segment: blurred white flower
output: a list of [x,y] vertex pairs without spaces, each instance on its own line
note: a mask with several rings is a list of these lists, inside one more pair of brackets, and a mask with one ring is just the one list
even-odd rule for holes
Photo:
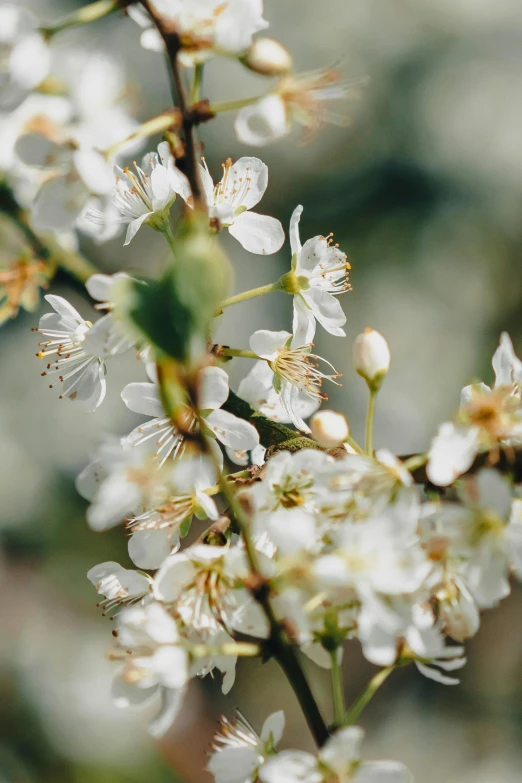
[[[268,23],[262,18],[263,8],[262,0],[229,0],[225,5],[219,0],[153,0],[152,5],[154,9],[180,36],[183,45],[182,60],[186,65],[205,61],[215,54],[234,55],[240,54],[250,46],[254,34],[268,27]],[[141,37],[142,47],[156,51],[164,51],[164,44],[148,15],[139,8],[131,5],[128,13],[144,30]]]
[[220,717],[220,730],[214,735],[210,757],[207,767],[208,771],[212,773],[217,783],[233,783],[234,781],[244,783],[255,783],[258,777],[259,768],[275,750],[284,730],[285,720],[283,711],[275,712],[264,721],[260,736],[256,733],[252,726],[240,712],[236,710],[236,715],[233,721],[229,721],[225,716]]
[[0,10],[0,110],[11,110],[20,105],[30,92],[42,82],[49,72],[51,55],[44,38],[38,30],[38,24],[30,11],[13,4],[2,4]]
[[360,747],[365,734],[360,727],[352,726],[339,729],[333,734],[319,751],[317,756],[299,750],[286,750],[268,758],[259,771],[259,777],[262,783],[327,783],[332,780],[360,783],[413,783],[413,777],[407,768],[399,762],[387,761],[367,762],[361,760]]
[[331,101],[342,100],[354,93],[353,85],[340,82],[338,72],[331,69],[310,73],[283,76],[273,92],[261,98],[255,103],[239,110],[235,122],[235,130],[239,140],[248,145],[260,147],[279,140],[289,135],[295,123],[304,127],[308,136],[313,135],[323,122],[344,126],[350,123],[345,116],[334,113],[326,105]]

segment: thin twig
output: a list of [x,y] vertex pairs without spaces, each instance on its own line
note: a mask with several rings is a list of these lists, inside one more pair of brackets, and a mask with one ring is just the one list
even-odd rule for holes
[[179,64],[178,55],[181,48],[180,38],[177,32],[155,9],[149,0],[141,0],[142,4],[147,11],[161,36],[165,44],[172,82],[172,88],[174,102],[181,112],[182,118],[183,139],[185,147],[183,159],[178,161],[178,165],[183,169],[190,183],[195,205],[203,206],[201,185],[199,173],[194,132],[195,118],[188,105],[182,80]]

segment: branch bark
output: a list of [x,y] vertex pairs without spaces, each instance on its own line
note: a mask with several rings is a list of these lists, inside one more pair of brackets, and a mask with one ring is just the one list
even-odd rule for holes
[[165,44],[167,57],[172,81],[172,89],[174,102],[181,112],[182,118],[182,126],[184,146],[184,156],[177,161],[179,168],[184,171],[190,183],[195,206],[203,207],[202,192],[197,159],[196,144],[194,133],[194,129],[197,119],[197,113],[192,112],[187,102],[179,65],[178,55],[181,49],[181,43],[178,33],[171,23],[156,11],[150,0],[141,0],[142,4],[150,16]]

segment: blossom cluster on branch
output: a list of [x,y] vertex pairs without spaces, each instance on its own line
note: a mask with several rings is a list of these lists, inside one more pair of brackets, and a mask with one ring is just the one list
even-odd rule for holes
[[[353,724],[379,687],[395,668],[414,664],[420,674],[447,686],[459,683],[454,673],[466,665],[464,642],[478,632],[481,611],[494,607],[510,593],[510,577],[522,578],[522,493],[513,470],[522,434],[522,365],[505,333],[493,358],[494,387],[479,383],[464,388],[457,416],[441,425],[426,453],[401,459],[386,449],[373,451],[374,406],[390,366],[390,349],[383,335],[368,328],[353,342],[353,367],[367,385],[369,402],[364,445],[357,444],[342,413],[318,409],[326,398],[324,380],[337,385],[339,375],[329,361],[312,352],[317,328],[343,339],[346,318],[338,296],[351,290],[349,261],[330,233],[301,240],[301,206],[295,206],[288,229],[289,249],[281,221],[257,211],[268,184],[268,167],[256,156],[225,160],[217,183],[198,151],[197,127],[221,111],[236,111],[235,129],[241,141],[259,147],[289,134],[297,123],[314,132],[324,120],[335,120],[326,104],[351,92],[330,69],[316,74],[294,73],[290,55],[276,40],[253,37],[267,27],[260,0],[149,0],[141,2],[97,0],[53,27],[44,27],[19,5],[0,5],[1,72],[0,105],[1,171],[0,208],[20,232],[20,254],[0,276],[3,319],[37,308],[40,288],[48,288],[58,267],[81,280],[95,305],[83,315],[59,295],[46,294],[49,310],[35,329],[43,382],[71,403],[93,413],[103,402],[113,363],[124,351],[136,354],[136,379],[120,391],[124,405],[144,419],[127,437],[108,436],[76,481],[78,492],[88,501],[87,522],[97,532],[125,525],[132,570],[112,561],[93,566],[87,575],[100,596],[100,607],[114,616],[114,699],[122,708],[156,700],[158,709],[150,731],[161,736],[179,713],[189,679],[219,672],[225,694],[232,688],[239,656],[275,657],[289,679],[318,747],[316,754],[276,748],[285,727],[282,711],[268,717],[259,735],[242,714],[222,720],[207,766],[219,783],[318,783],[324,782],[404,783],[413,779],[402,763],[361,760],[362,729]],[[174,89],[172,109],[139,125],[123,100],[125,76],[109,58],[53,49],[53,37],[72,26],[93,22],[112,12],[127,14],[140,25],[142,46],[168,55]],[[82,233],[101,243],[122,234],[125,246],[143,229],[162,233],[172,256],[159,279],[100,272],[76,251]],[[291,296],[290,331],[258,330],[249,337],[249,349],[214,344],[213,329],[231,305],[276,291]],[[264,95],[214,106],[203,94],[203,73],[219,55],[275,80]],[[287,270],[279,280],[231,295],[229,265],[218,238],[225,229],[252,255],[286,252]],[[345,706],[341,659],[346,643],[356,643],[379,670],[352,706]],[[302,656],[331,671],[333,712],[324,719],[302,667]],[[255,360],[234,393],[230,390],[227,364],[233,358]],[[138,163],[126,164],[157,133],[165,138]],[[201,537],[188,539],[193,519],[209,521]]]

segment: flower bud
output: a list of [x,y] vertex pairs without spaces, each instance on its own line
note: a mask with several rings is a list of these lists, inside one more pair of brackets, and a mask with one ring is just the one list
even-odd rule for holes
[[291,55],[282,44],[275,40],[270,38],[259,38],[253,42],[251,46],[241,60],[246,67],[259,74],[267,76],[272,76],[283,75],[292,69],[293,63]]
[[342,414],[329,410],[322,410],[315,413],[310,422],[312,437],[322,446],[326,448],[334,448],[342,444],[349,437],[349,426],[347,420]]
[[358,374],[364,378],[372,391],[378,391],[389,368],[391,359],[390,354],[389,347],[385,338],[377,331],[368,327],[360,334],[355,338],[353,349],[353,359],[354,367]]

